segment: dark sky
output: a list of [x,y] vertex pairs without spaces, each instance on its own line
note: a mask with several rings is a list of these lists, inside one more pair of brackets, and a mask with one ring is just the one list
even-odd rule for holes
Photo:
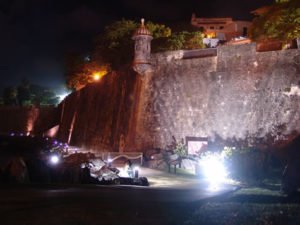
[[142,16],[147,20],[164,23],[184,22],[189,23],[192,12],[194,12],[200,17],[232,17],[235,19],[251,19],[250,11],[264,5],[272,3],[274,0],[154,0],[0,0],[0,88],[18,83],[24,77],[28,78],[31,82],[58,88],[62,88],[64,83],[63,68],[63,60],[65,52],[79,51],[83,52],[88,51],[92,44],[92,39],[96,34],[100,33],[105,25],[115,20],[123,18],[139,20]]

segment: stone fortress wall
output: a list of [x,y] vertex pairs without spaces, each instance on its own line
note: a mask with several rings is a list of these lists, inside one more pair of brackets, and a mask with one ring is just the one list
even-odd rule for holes
[[140,76],[127,67],[121,71],[112,73],[103,77],[100,82],[93,83],[88,85],[84,88],[69,95],[61,104],[61,113],[60,128],[58,134],[58,138],[73,145],[85,148],[92,151],[117,151],[122,148],[125,142],[127,143],[127,148],[134,149],[134,146],[130,145],[134,143],[133,139],[134,129],[136,122],[135,113],[139,100]]
[[298,49],[264,52],[256,52],[256,44],[244,44],[246,45],[226,46],[218,47],[216,55],[184,57],[183,51],[177,51],[153,54],[152,59],[153,72],[145,75],[140,75],[129,69],[117,72],[107,76],[100,83],[87,86],[79,92],[71,94],[64,102],[64,108],[59,137],[73,144],[101,151],[144,151],[151,148],[163,148],[170,144],[173,136],[178,140],[187,136],[208,137],[212,139],[218,136],[225,140],[231,138],[242,140],[250,136],[263,137],[267,135],[289,134],[300,131],[300,53]]
[[224,140],[231,139],[243,140],[250,136],[263,137],[268,135],[276,136],[279,131],[281,135],[288,135],[295,131],[299,133],[300,129],[300,53],[298,49],[264,52],[256,52],[256,44],[246,44],[233,46],[222,46],[217,49],[217,56],[202,58],[180,59],[180,51],[153,55],[154,73],[144,77],[141,98],[141,102],[137,133],[137,146],[142,149],[156,147],[163,148],[172,141],[172,136],[179,140],[188,136],[208,137],[212,139],[219,137]]
[[164,148],[171,143],[173,135],[177,140],[190,136],[229,139],[233,138],[242,140],[250,136],[260,137],[282,135],[287,135],[300,132],[300,49],[294,49],[264,52],[256,52],[256,44],[247,44],[232,46],[221,46],[216,50],[176,51],[152,54],[152,72],[144,75],[137,74],[128,66],[119,71],[105,76],[100,82],[88,85],[84,88],[69,95],[56,109],[37,109],[33,108],[23,109],[9,107],[0,109],[0,132],[10,132],[14,131],[40,133],[54,125],[60,124],[57,138],[74,145],[97,151],[145,151],[152,148]]

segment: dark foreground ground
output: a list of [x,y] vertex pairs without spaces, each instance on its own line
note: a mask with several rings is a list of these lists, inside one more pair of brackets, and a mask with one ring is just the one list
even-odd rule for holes
[[138,188],[81,186],[36,186],[0,186],[0,224],[7,225],[47,225],[62,224],[67,225],[128,224],[132,225],[139,224],[147,225],[148,224],[192,225],[197,224],[213,225],[232,224],[241,225],[254,224],[273,225],[300,224],[300,196],[289,199],[277,192],[279,187],[275,185],[262,188],[253,187],[243,188],[235,192],[217,197],[199,201],[184,201],[183,196],[193,196],[192,190],[146,190],[142,188]]
[[289,198],[279,193],[279,188],[275,187],[267,188],[269,187],[249,187],[247,188],[243,188],[234,193],[207,201],[194,207],[184,220],[184,225],[197,225],[201,224],[214,225],[260,225],[300,225],[300,195],[294,196]]
[[[193,204],[199,200],[206,199],[218,193],[201,193],[201,189],[150,188],[146,187],[128,186],[69,185],[24,185],[20,186],[2,185],[0,188],[0,224],[31,224],[35,225],[40,224],[46,225],[55,224],[73,225],[106,224],[182,224],[188,212],[194,208]],[[230,189],[223,192],[229,193],[234,189]],[[223,194],[222,190],[217,194]]]

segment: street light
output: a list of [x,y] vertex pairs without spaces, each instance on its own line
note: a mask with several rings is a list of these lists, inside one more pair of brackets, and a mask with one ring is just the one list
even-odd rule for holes
[[101,77],[99,72],[97,72],[93,74],[93,77],[94,81],[99,81]]
[[53,164],[57,164],[59,161],[59,157],[56,155],[52,155],[50,158],[50,162]]

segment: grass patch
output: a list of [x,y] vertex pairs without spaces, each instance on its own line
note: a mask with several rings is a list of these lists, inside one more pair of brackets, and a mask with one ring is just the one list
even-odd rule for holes
[[229,196],[213,200],[203,204],[194,210],[185,220],[183,224],[186,225],[199,225],[203,224],[208,225],[264,225],[300,225],[300,195],[296,196],[293,198],[288,198],[280,193],[278,189],[259,187],[250,187],[248,188],[243,188],[234,193]]
[[175,173],[174,166],[171,166],[170,172],[169,173],[169,168],[166,168],[161,171],[163,171],[167,173],[173,174],[178,176],[182,176],[190,178],[199,178],[197,177],[199,176],[195,175],[195,171],[193,170],[189,170],[177,167],[176,170],[176,175]]
[[216,225],[230,224],[231,225],[256,225],[279,225],[294,224],[292,225],[300,224],[300,204],[283,204],[279,203],[275,204],[251,203],[233,202],[225,202],[221,203],[215,202],[211,202],[203,205],[193,213],[193,215],[185,221],[185,225],[203,224]]
[[[197,178],[197,176],[196,176],[194,171],[192,170],[188,170],[181,168],[177,168],[176,171],[176,175],[186,176],[189,177],[193,178]],[[171,170],[172,172],[174,171],[172,170]]]

